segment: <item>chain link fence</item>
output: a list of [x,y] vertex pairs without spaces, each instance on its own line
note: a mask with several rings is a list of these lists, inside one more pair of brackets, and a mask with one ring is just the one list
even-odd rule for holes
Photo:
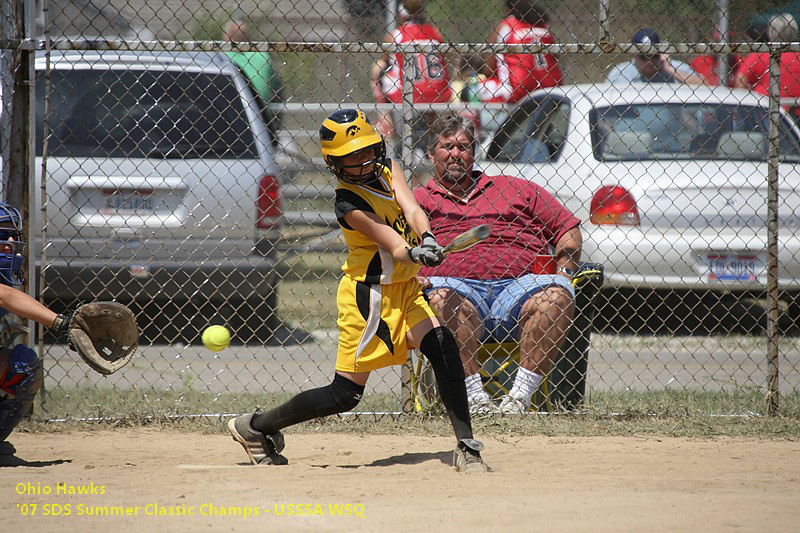
[[[797,31],[798,1],[776,10],[772,2],[680,1],[668,7],[651,1],[522,1],[436,0],[413,2],[351,0],[247,2],[4,1],[1,148],[4,199],[27,207],[30,292],[58,312],[90,300],[113,299],[132,306],[142,329],[141,347],[132,365],[107,378],[93,374],[50,332],[37,332],[46,371],[41,413],[49,419],[237,413],[273,405],[298,391],[330,382],[337,347],[336,292],[346,251],[332,207],[335,183],[319,153],[319,125],[331,111],[359,106],[385,134],[390,157],[402,162],[412,187],[422,186],[434,173],[426,154],[427,127],[433,116],[449,108],[473,119],[480,137],[477,165],[489,175],[509,174],[543,185],[582,221],[583,259],[604,272],[579,288],[576,321],[535,404],[535,409],[664,414],[799,414],[800,363],[800,139],[793,99],[800,97],[800,47],[771,41],[767,32],[780,13],[789,13],[782,26]],[[389,413],[435,408],[429,371],[414,355],[407,366],[375,371],[358,412]],[[486,389],[499,396],[510,387],[516,368],[512,348],[483,356]],[[199,333],[211,323],[231,328],[234,346],[216,354],[202,347]],[[408,40],[417,7],[442,37]],[[520,9],[540,14],[521,34],[508,30],[508,17]],[[414,79],[440,88],[432,98],[415,92]]]

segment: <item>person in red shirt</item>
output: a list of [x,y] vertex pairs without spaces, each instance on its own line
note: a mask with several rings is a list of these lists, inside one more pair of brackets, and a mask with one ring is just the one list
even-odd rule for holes
[[[752,53],[744,56],[739,65],[735,79],[735,87],[752,90],[765,95],[769,94],[770,77],[769,72],[769,53]],[[800,98],[800,53],[794,52],[785,52],[781,54],[780,67],[780,98]],[[777,15],[770,19],[767,31],[767,39],[772,42],[793,42],[798,40],[798,27],[797,23],[792,15],[784,13]],[[800,105],[791,106],[796,117],[800,115]]]
[[[492,236],[465,252],[450,255],[439,266],[421,269],[422,281],[433,308],[456,335],[465,370],[470,409],[473,414],[514,414],[527,412],[533,395],[547,373],[571,325],[574,312],[574,292],[571,281],[580,258],[582,239],[579,222],[554,196],[535,183],[510,176],[489,176],[474,168],[475,131],[471,121],[452,112],[442,113],[433,126],[428,154],[433,162],[434,176],[426,185],[413,191],[418,203],[427,214],[433,231],[441,242],[449,242],[458,234],[482,223],[492,225]],[[482,387],[476,355],[481,341],[502,342],[509,338],[520,341],[520,364],[511,390],[497,407]],[[542,267],[549,262],[554,268]],[[550,257],[551,245],[555,255]]]
[[[556,55],[541,53],[533,54],[499,54],[486,57],[486,80],[479,82],[477,93],[480,100],[484,102],[502,102],[515,103],[537,89],[557,86],[562,83],[562,75]],[[548,26],[548,17],[544,10],[529,0],[507,0],[508,14],[494,29],[488,38],[488,43],[511,44],[555,44],[555,39]]]
[[[415,55],[414,68],[413,102],[418,103],[447,103],[451,101],[450,77],[445,55],[431,53]],[[399,44],[408,43],[440,43],[444,42],[438,29],[426,21],[423,0],[405,0],[398,14],[401,23],[396,29],[385,36],[382,42]],[[403,103],[403,55],[398,53],[393,55],[385,54],[371,67],[370,74],[373,96],[377,103]],[[394,124],[400,117],[386,113],[376,123],[377,130],[386,137],[394,136]],[[420,114],[426,121],[415,121],[415,128],[418,133],[425,133],[435,118],[435,112],[427,111]]]
[[[696,57],[689,65],[695,72],[703,77],[708,85],[716,86],[720,85],[719,74],[719,54],[704,54]],[[727,72],[725,86],[730,87],[734,87],[736,73],[741,56],[734,54],[728,54],[724,56],[727,60]],[[715,28],[710,37],[710,42],[721,42],[721,34],[719,29]],[[729,32],[728,42],[733,42],[733,33]]]

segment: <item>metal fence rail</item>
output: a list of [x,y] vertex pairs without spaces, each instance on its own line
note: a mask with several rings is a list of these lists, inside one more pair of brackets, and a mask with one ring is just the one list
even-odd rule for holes
[[[768,4],[739,5],[680,2],[669,13],[653,2],[539,2],[556,42],[487,43],[488,31],[506,16],[503,1],[449,0],[427,2],[427,21],[440,28],[444,42],[381,42],[398,24],[397,3],[278,1],[270,13],[254,4],[207,6],[193,13],[183,2],[113,2],[91,16],[64,7],[58,14],[31,11],[33,2],[5,1],[3,12],[20,15],[5,21],[0,39],[3,61],[1,135],[3,199],[24,205],[29,232],[29,292],[59,312],[91,299],[115,299],[133,306],[143,331],[143,345],[132,366],[106,379],[92,374],[51,333],[37,332],[46,369],[43,414],[52,418],[230,413],[268,406],[299,390],[329,382],[337,349],[336,292],[346,251],[332,207],[335,183],[318,151],[318,126],[328,114],[343,107],[359,107],[386,130],[390,157],[402,162],[413,187],[424,185],[432,176],[422,116],[451,110],[474,118],[480,134],[476,165],[491,175],[507,174],[533,181],[548,190],[582,220],[584,259],[603,266],[606,284],[581,305],[582,330],[566,343],[550,377],[550,396],[569,397],[580,389],[580,401],[566,406],[619,412],[800,415],[800,136],[795,111],[800,92],[800,37],[779,41],[765,38],[777,19]],[[703,83],[605,83],[616,67],[665,55],[673,67],[706,57],[717,80],[741,71],[728,58],[757,58],[770,72],[767,87],[729,90],[708,76]],[[557,57],[562,81],[516,102],[474,101],[489,58]],[[360,412],[390,413],[419,408],[407,370],[388,368],[373,375]],[[447,101],[414,101],[415,61],[445,57],[453,94]],[[403,83],[396,103],[375,102],[369,70],[382,56],[404,59]],[[198,336],[208,324],[224,324],[234,332],[234,346],[218,354],[204,350]],[[615,193],[622,218],[607,225],[594,206]],[[488,374],[501,367],[499,387],[509,387],[517,366],[490,358],[483,364]],[[631,35],[644,26],[655,26],[664,42],[631,43]],[[726,30],[718,42],[708,37],[715,25]]]

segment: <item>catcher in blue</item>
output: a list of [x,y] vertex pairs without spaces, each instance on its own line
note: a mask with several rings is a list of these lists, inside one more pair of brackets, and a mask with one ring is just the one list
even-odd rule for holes
[[228,428],[233,438],[243,446],[251,463],[281,465],[289,463],[281,453],[284,448],[282,429],[308,420],[353,410],[362,398],[370,372],[377,369],[406,363],[408,349],[417,348],[431,361],[439,391],[453,427],[457,441],[452,464],[461,473],[485,472],[489,470],[479,454],[484,445],[473,438],[462,365],[454,336],[439,321],[425,299],[416,277],[421,265],[436,266],[444,260],[445,254],[432,233],[429,221],[412,194],[399,165],[386,159],[386,144],[361,110],[343,109],[333,113],[324,121],[320,130],[321,150],[328,168],[337,178],[335,212],[349,250],[337,295],[339,337],[337,358],[332,382],[327,386],[302,392],[283,404],[268,411],[245,415],[229,420]]
[[[112,302],[98,302],[85,305],[69,315],[58,314],[15,287],[22,284],[25,246],[22,219],[18,209],[0,201],[0,316],[12,313],[24,319],[31,319],[59,334],[66,334],[70,344],[92,368],[104,374],[109,374],[128,362],[138,342],[138,329],[132,313],[125,306]],[[34,350],[22,343],[11,347],[0,347],[0,465],[19,464],[14,461],[15,447],[6,440],[23,417],[30,412],[36,393],[41,387],[43,379],[42,363]]]

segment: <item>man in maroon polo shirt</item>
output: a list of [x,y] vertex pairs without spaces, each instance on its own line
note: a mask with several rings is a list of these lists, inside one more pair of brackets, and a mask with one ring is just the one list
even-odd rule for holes
[[[434,163],[434,178],[413,193],[422,208],[428,215],[438,242],[447,243],[460,233],[485,222],[492,226],[492,236],[465,252],[450,255],[439,267],[424,267],[421,271],[423,285],[433,307],[456,335],[464,366],[471,413],[476,414],[521,414],[528,411],[532,396],[547,373],[571,325],[574,311],[574,290],[571,283],[580,256],[582,239],[578,220],[554,196],[530,181],[508,176],[489,176],[474,168],[475,137],[472,123],[451,112],[445,112],[433,125],[428,155]],[[482,387],[476,355],[480,344],[487,341],[502,342],[510,339],[520,341],[520,363],[512,388],[497,407]]]

